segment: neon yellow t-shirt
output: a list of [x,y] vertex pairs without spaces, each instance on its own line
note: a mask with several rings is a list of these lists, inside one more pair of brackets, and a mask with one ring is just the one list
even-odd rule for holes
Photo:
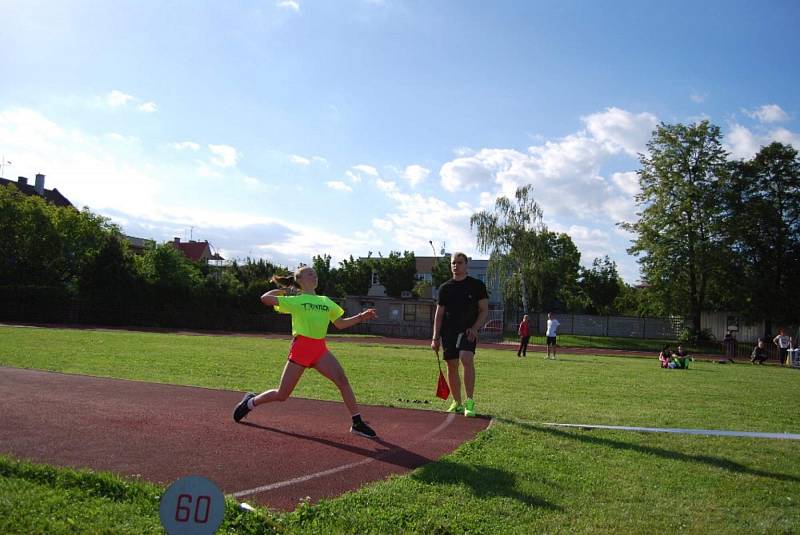
[[328,297],[311,294],[302,294],[295,296],[277,296],[278,305],[273,307],[276,312],[292,315],[292,336],[298,335],[318,339],[325,339],[329,323],[334,321],[344,314],[344,310]]

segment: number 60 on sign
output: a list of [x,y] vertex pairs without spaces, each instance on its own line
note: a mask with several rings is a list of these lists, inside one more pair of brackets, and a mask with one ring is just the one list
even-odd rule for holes
[[162,525],[169,535],[212,535],[223,521],[225,505],[223,495],[213,482],[201,476],[193,475],[176,480],[162,496],[159,511]]

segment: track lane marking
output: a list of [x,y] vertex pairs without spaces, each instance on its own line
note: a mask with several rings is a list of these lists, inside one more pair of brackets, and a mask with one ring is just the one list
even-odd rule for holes
[[[343,465],[315,473],[249,489],[238,491],[228,495],[238,499],[238,498],[257,494],[275,489],[309,481],[318,478],[323,477],[347,470],[370,463],[374,461],[383,459],[399,450],[395,448],[382,453],[376,456]],[[449,413],[443,422],[435,428],[415,441],[410,444],[413,445],[433,437],[442,431],[452,423],[455,419],[455,413]]]

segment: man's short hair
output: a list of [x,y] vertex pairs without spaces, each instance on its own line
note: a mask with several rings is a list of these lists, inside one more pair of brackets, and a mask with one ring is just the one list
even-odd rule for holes
[[462,257],[463,259],[465,264],[468,264],[469,260],[466,254],[462,252],[458,251],[453,253],[451,259],[451,263],[453,259],[457,259],[455,258]]

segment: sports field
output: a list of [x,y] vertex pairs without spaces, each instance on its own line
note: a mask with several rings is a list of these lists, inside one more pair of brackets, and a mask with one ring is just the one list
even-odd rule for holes
[[[513,352],[478,348],[476,409],[495,418],[491,427],[450,455],[417,470],[314,505],[302,505],[292,513],[237,511],[231,500],[222,530],[239,533],[398,533],[681,532],[704,533],[791,533],[800,530],[800,474],[799,441],[560,428],[541,425],[545,422],[800,433],[800,413],[797,409],[800,374],[797,370],[742,364],[723,365],[696,361],[688,371],[659,369],[657,360],[585,355],[561,355],[553,362],[534,354],[518,360]],[[9,327],[0,327],[0,365],[238,391],[266,389],[276,384],[285,357],[288,341],[232,336],[207,336]],[[0,533],[112,532],[117,533],[159,533],[158,498],[163,488],[114,476],[29,464],[5,457],[0,460]],[[347,372],[360,403],[440,411],[446,404],[433,396],[437,371],[433,354],[423,347],[336,342],[329,343]],[[338,401],[338,393],[331,384],[312,373],[301,379],[296,396]],[[30,406],[30,411],[47,411],[47,407]]]

